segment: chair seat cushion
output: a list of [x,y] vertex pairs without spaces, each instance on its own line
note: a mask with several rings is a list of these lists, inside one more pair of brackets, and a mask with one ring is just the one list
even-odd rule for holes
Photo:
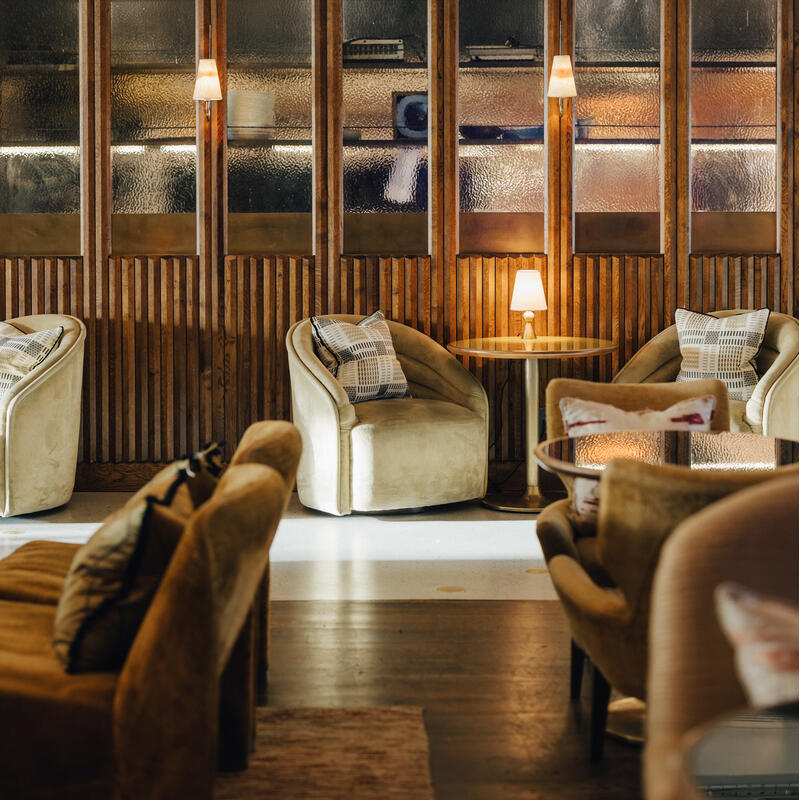
[[25,544],[6,557],[0,560],[0,600],[17,600],[34,603],[57,605],[63,589],[64,580],[74,557],[81,545],[61,542],[33,541]]
[[47,796],[62,797],[61,788],[110,775],[113,768],[113,748],[112,711],[117,675],[112,673],[92,673],[78,676],[65,674],[55,658],[52,641],[55,606],[38,603],[0,601],[0,716],[3,768],[0,772],[0,797],[24,797],[35,794],[32,790],[35,785],[52,785],[53,793]]
[[417,398],[369,401],[355,406],[357,420],[351,432],[352,462],[352,506],[354,510],[373,511],[435,505],[482,497],[485,490],[487,463],[486,425],[480,415],[456,404],[444,401]]

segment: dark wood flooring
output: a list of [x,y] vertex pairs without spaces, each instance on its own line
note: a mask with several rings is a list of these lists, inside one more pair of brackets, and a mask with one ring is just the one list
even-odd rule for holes
[[589,673],[584,678],[584,696],[580,704],[569,703],[569,638],[560,605],[553,601],[482,601],[444,600],[388,602],[274,602],[271,607],[269,703],[278,706],[322,706],[413,705],[422,707],[430,744],[432,776],[437,800],[600,800],[640,797],[640,749],[608,739],[603,762],[592,765],[588,759]]

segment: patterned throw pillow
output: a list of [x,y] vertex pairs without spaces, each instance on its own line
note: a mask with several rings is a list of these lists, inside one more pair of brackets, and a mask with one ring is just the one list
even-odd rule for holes
[[382,313],[377,311],[355,325],[326,317],[311,317],[311,323],[318,357],[344,388],[352,404],[378,399],[399,398],[409,396],[408,383],[395,353],[389,328]]
[[63,334],[63,326],[27,333],[6,322],[0,322],[0,394],[9,390],[44,360],[59,343]]
[[168,508],[174,493],[186,478],[181,474],[162,501],[151,496],[135,505],[127,505],[107,518],[100,529],[77,551],[65,579],[55,618],[53,640],[56,658],[67,672],[115,671],[121,668],[183,532],[185,520]]
[[[612,405],[570,397],[563,397],[559,403],[564,430],[570,438],[593,434],[635,430],[676,430],[709,431],[717,400],[712,394],[681,401],[662,411],[645,410],[635,411],[624,411]],[[578,477],[574,479],[571,494],[570,518],[578,533],[584,535],[595,535],[599,503],[599,480]]]
[[681,369],[675,381],[681,382],[713,378],[721,380],[727,385],[731,400],[745,401],[750,398],[758,381],[758,376],[752,362],[762,345],[770,313],[768,308],[721,318],[680,308],[674,313],[682,358]]
[[737,672],[752,706],[762,708],[798,701],[798,609],[783,600],[763,596],[732,582],[725,582],[715,589],[715,605],[722,629],[734,647]]

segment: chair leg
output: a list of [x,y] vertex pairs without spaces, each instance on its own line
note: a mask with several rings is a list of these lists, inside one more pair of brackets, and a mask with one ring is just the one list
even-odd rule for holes
[[610,685],[597,667],[593,665],[592,670],[593,675],[590,732],[590,757],[592,761],[598,761],[602,759],[610,695]]
[[269,566],[268,564],[256,595],[256,603],[257,623],[256,634],[257,638],[256,645],[257,662],[255,666],[256,688],[256,705],[265,706],[268,702],[268,672],[269,618]]
[[579,701],[581,692],[582,680],[584,671],[585,653],[578,647],[574,640],[571,640],[570,651],[570,700],[574,702]]

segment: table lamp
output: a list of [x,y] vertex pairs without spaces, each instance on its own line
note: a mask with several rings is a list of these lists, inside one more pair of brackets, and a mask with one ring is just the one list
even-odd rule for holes
[[521,339],[528,341],[536,338],[533,326],[534,310],[547,310],[547,305],[540,273],[538,270],[519,270],[516,274],[510,309],[514,311],[523,311],[523,318],[525,322],[525,326]]

